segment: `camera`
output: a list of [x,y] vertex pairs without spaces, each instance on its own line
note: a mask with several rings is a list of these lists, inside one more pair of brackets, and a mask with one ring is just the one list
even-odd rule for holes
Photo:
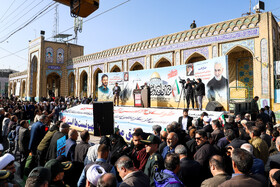
[[187,82],[183,79],[182,79],[178,82],[184,84]]
[[179,83],[184,84],[186,83],[186,80],[185,79],[181,79],[179,76],[180,81],[179,79]]

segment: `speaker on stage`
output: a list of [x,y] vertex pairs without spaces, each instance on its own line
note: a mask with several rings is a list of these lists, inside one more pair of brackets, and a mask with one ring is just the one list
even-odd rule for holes
[[110,135],[114,133],[114,120],[113,115],[114,117],[113,106],[113,102],[94,102],[93,104],[94,130],[94,136],[97,136]]
[[223,111],[223,106],[217,101],[210,101],[212,102],[208,102],[208,104],[206,106],[206,110],[209,111]]

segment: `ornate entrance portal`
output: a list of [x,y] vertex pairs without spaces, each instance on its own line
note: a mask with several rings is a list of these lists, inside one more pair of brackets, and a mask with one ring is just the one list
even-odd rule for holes
[[47,96],[50,97],[59,97],[60,95],[60,81],[61,79],[59,75],[55,73],[52,73],[47,76]]

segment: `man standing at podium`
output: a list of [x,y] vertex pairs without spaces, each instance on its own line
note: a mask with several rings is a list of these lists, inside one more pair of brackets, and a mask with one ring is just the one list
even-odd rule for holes
[[117,106],[119,106],[119,98],[121,90],[121,88],[119,87],[117,82],[116,81],[114,88],[113,87],[114,101],[114,106],[116,106],[116,99],[117,101]]

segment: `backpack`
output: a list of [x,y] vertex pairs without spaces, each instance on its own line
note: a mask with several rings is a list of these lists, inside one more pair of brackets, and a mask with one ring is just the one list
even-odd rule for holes
[[11,130],[8,135],[8,137],[7,137],[9,141],[14,141],[16,136],[16,130]]
[[162,172],[156,172],[154,178],[155,186],[158,187],[164,187],[169,185],[176,184],[183,186],[182,182],[179,179],[172,175]]

